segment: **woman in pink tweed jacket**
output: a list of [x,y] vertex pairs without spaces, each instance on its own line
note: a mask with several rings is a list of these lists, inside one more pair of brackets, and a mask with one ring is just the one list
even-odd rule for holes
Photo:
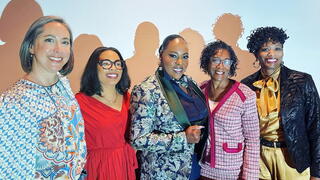
[[210,76],[210,80],[204,82],[201,86],[211,111],[209,124],[210,134],[200,162],[201,170],[201,179],[217,179],[221,180],[232,179],[236,180],[239,179],[258,179],[259,169],[259,123],[256,106],[256,94],[245,85],[229,78],[235,75],[235,71],[237,67],[237,58],[232,48],[222,41],[216,41],[208,44],[202,52],[200,66],[202,70]]

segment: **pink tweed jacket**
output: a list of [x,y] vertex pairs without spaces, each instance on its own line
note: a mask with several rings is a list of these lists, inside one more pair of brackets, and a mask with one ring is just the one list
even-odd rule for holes
[[[216,179],[232,179],[232,175],[238,176],[235,178],[250,179],[258,179],[259,171],[259,153],[260,149],[259,140],[259,121],[256,106],[256,94],[244,84],[234,81],[234,83],[215,108],[211,109],[209,125],[210,133],[207,143],[206,149],[203,154],[201,175]],[[211,80],[202,83],[201,88],[206,97],[208,104],[208,95],[211,85]],[[211,152],[208,154],[206,156],[206,152]]]

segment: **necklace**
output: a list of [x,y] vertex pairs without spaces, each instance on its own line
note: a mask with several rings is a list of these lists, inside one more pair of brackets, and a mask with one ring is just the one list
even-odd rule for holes
[[94,95],[94,99],[95,98],[105,104],[111,105],[116,103],[119,95],[118,94],[116,91],[115,95],[113,95],[111,99],[108,99],[104,96]]
[[115,97],[111,99],[103,98],[105,101],[111,104],[117,103],[116,102],[118,97],[118,93],[116,92],[115,96],[112,97]]

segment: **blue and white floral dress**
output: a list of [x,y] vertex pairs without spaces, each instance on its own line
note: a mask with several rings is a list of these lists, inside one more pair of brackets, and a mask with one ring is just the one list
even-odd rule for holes
[[67,79],[59,75],[59,80],[54,85],[48,86],[41,86],[25,79],[21,79],[13,86],[0,96],[0,179],[78,179],[84,167],[86,155],[86,148],[84,136],[84,122],[77,102],[74,97]]

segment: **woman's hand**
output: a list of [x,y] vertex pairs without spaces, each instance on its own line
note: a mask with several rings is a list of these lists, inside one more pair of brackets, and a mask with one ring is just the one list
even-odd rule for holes
[[189,126],[185,131],[186,136],[187,140],[188,143],[192,143],[194,144],[199,142],[200,140],[201,129],[205,127],[203,126],[193,125],[195,126]]
[[311,180],[320,180],[320,178],[315,177],[311,176],[310,179]]

